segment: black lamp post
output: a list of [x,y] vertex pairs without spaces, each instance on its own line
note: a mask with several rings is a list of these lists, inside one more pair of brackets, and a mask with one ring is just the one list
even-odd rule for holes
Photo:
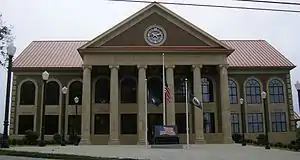
[[240,102],[241,112],[241,122],[242,136],[242,146],[246,146],[245,133],[245,128],[244,130],[245,124],[244,118],[245,116],[245,112],[244,103],[244,99],[242,98],[240,98]]
[[41,138],[39,144],[39,146],[43,147],[47,145],[46,144],[44,140],[45,128],[45,111],[46,95],[46,89],[47,81],[49,77],[49,73],[46,71],[45,70],[42,74],[43,84],[43,99],[42,114],[42,119],[41,124],[42,122],[41,131]]
[[6,96],[5,107],[5,113],[4,124],[4,128],[2,140],[0,146],[2,148],[9,148],[9,138],[8,134],[9,118],[9,113],[10,101],[11,79],[12,59],[16,51],[16,47],[12,43],[8,45],[7,49],[8,59],[7,76]]
[[73,119],[73,127],[74,131],[73,129],[73,135],[77,135],[76,131],[77,133],[76,129],[77,129],[75,124],[75,120],[77,124],[77,122],[76,118],[77,118],[78,111],[77,107],[78,109],[79,98],[77,97],[74,98],[75,106],[75,115]]
[[76,126],[77,122],[77,117],[78,111],[77,107],[78,109],[79,98],[77,97],[74,98],[75,106],[75,115],[73,117],[73,131],[74,145],[76,145],[76,147],[79,143],[79,139],[77,135],[77,128]]
[[296,90],[297,89],[298,97],[298,101],[299,113],[300,111],[300,83],[298,80],[295,85]]
[[65,142],[65,119],[66,103],[66,95],[68,91],[68,88],[67,87],[63,87],[62,89],[63,97],[63,102],[62,111],[62,115],[61,119],[62,117],[62,121],[61,134],[62,132],[61,146],[65,146],[66,145]]
[[268,135],[269,129],[268,125],[269,123],[268,119],[269,121],[268,115],[269,115],[267,107],[267,100],[266,98],[267,94],[264,90],[261,94],[261,96],[263,100],[264,111],[265,115],[264,114],[265,133],[265,149],[270,149],[269,140]]

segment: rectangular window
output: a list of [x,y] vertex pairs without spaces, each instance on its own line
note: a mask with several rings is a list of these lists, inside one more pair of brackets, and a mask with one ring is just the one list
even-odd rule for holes
[[275,132],[287,132],[286,116],[286,113],[284,112],[272,112],[271,115],[272,127],[272,131]]
[[108,114],[95,114],[94,127],[94,134],[109,134],[110,132],[110,115]]
[[207,113],[204,113],[204,122],[203,120],[204,126],[203,124],[204,128],[204,133],[215,133],[215,124],[214,113],[209,112],[205,112]]
[[239,118],[239,114],[237,113],[231,113],[231,128],[232,134],[240,133],[240,127]]
[[263,114],[261,113],[248,113],[248,131],[249,133],[253,133],[264,132],[263,121]]
[[73,135],[74,133],[78,135],[82,134],[81,133],[81,115],[69,115],[68,118],[68,135]]
[[26,131],[29,130],[33,131],[34,127],[34,115],[19,115],[18,131],[18,134],[25,134]]
[[57,133],[58,133],[59,123],[59,115],[45,115],[45,135],[53,135]]
[[121,114],[121,134],[137,134],[137,114]]
[[180,134],[186,134],[186,114],[184,113],[178,113],[175,115],[175,119],[177,128],[177,133]]

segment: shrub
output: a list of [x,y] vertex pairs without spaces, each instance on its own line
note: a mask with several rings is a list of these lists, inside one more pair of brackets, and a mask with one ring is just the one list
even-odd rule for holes
[[36,145],[38,143],[37,140],[39,136],[40,135],[36,132],[34,132],[30,130],[29,130],[25,132],[24,141],[25,144],[32,145]]
[[81,137],[75,134],[76,135],[69,135],[68,142],[68,144],[71,144],[78,145],[81,139]]
[[54,140],[45,141],[47,145],[56,145],[61,143],[57,143],[56,140],[52,139]]
[[283,148],[287,149],[285,148],[288,148],[288,146],[289,145],[285,144],[284,143]]
[[11,141],[11,145],[15,145],[14,146],[17,144],[17,140],[16,139],[12,139]]
[[293,139],[290,143],[291,145],[295,145],[296,143],[295,139],[294,141]]
[[238,134],[234,134],[233,136],[232,134],[232,138],[235,143],[240,143],[244,140],[243,139],[242,135]]
[[24,140],[22,139],[18,139],[20,140],[16,140],[16,144],[21,146],[24,145]]
[[266,142],[266,136],[263,134],[259,134],[257,137],[257,141],[258,145],[264,145]]
[[288,144],[287,148],[288,147],[291,151],[293,149],[293,145],[292,144]]
[[283,148],[284,145],[280,142],[276,142],[278,143],[275,143],[275,147]]
[[61,144],[62,138],[63,137],[59,134],[55,134],[53,137],[53,142],[54,140],[56,144]]

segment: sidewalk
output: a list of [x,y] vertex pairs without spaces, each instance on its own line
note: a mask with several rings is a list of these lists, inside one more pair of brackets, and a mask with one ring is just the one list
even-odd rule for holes
[[265,150],[264,147],[251,146],[247,146],[243,147],[238,144],[207,144],[203,145],[192,145],[187,149],[155,149],[147,148],[144,146],[130,145],[90,145],[86,146],[82,145],[78,146],[52,146],[40,147],[36,146],[32,147],[27,146],[21,147],[13,147],[9,149],[13,150],[22,151],[36,152],[51,153],[70,154],[91,156],[100,157],[107,157],[130,158],[148,159],[155,160],[219,160],[231,160],[235,159],[250,160],[259,160],[263,159],[272,160],[299,160],[300,152],[296,152],[274,149],[269,150]]

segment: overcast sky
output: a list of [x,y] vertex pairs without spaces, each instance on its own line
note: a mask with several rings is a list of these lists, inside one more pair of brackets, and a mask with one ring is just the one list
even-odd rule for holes
[[[0,10],[6,23],[14,26],[13,31],[16,38],[15,43],[17,50],[17,56],[32,40],[50,40],[81,39],[88,40],[93,38],[147,5],[147,4],[120,2],[109,2],[105,0],[0,0]],[[215,37],[219,39],[262,39],[266,40],[288,58],[296,65],[300,65],[300,58],[298,58],[300,47],[299,39],[300,35],[300,13],[291,13],[241,10],[231,9],[209,8],[185,6],[163,5],[165,6]],[[215,4],[260,7],[271,7],[283,9],[289,9],[300,10],[299,6],[291,6],[263,4],[240,2],[229,0],[164,0],[167,1],[192,3]],[[3,119],[6,77],[5,70],[1,68],[0,75],[0,98],[0,116]],[[297,95],[294,86],[297,80],[300,80],[300,68],[295,68],[292,72],[293,95],[294,101],[294,108],[298,111]],[[280,0],[283,1],[292,1],[296,2],[299,0]],[[1,128],[3,120],[1,122]]]

